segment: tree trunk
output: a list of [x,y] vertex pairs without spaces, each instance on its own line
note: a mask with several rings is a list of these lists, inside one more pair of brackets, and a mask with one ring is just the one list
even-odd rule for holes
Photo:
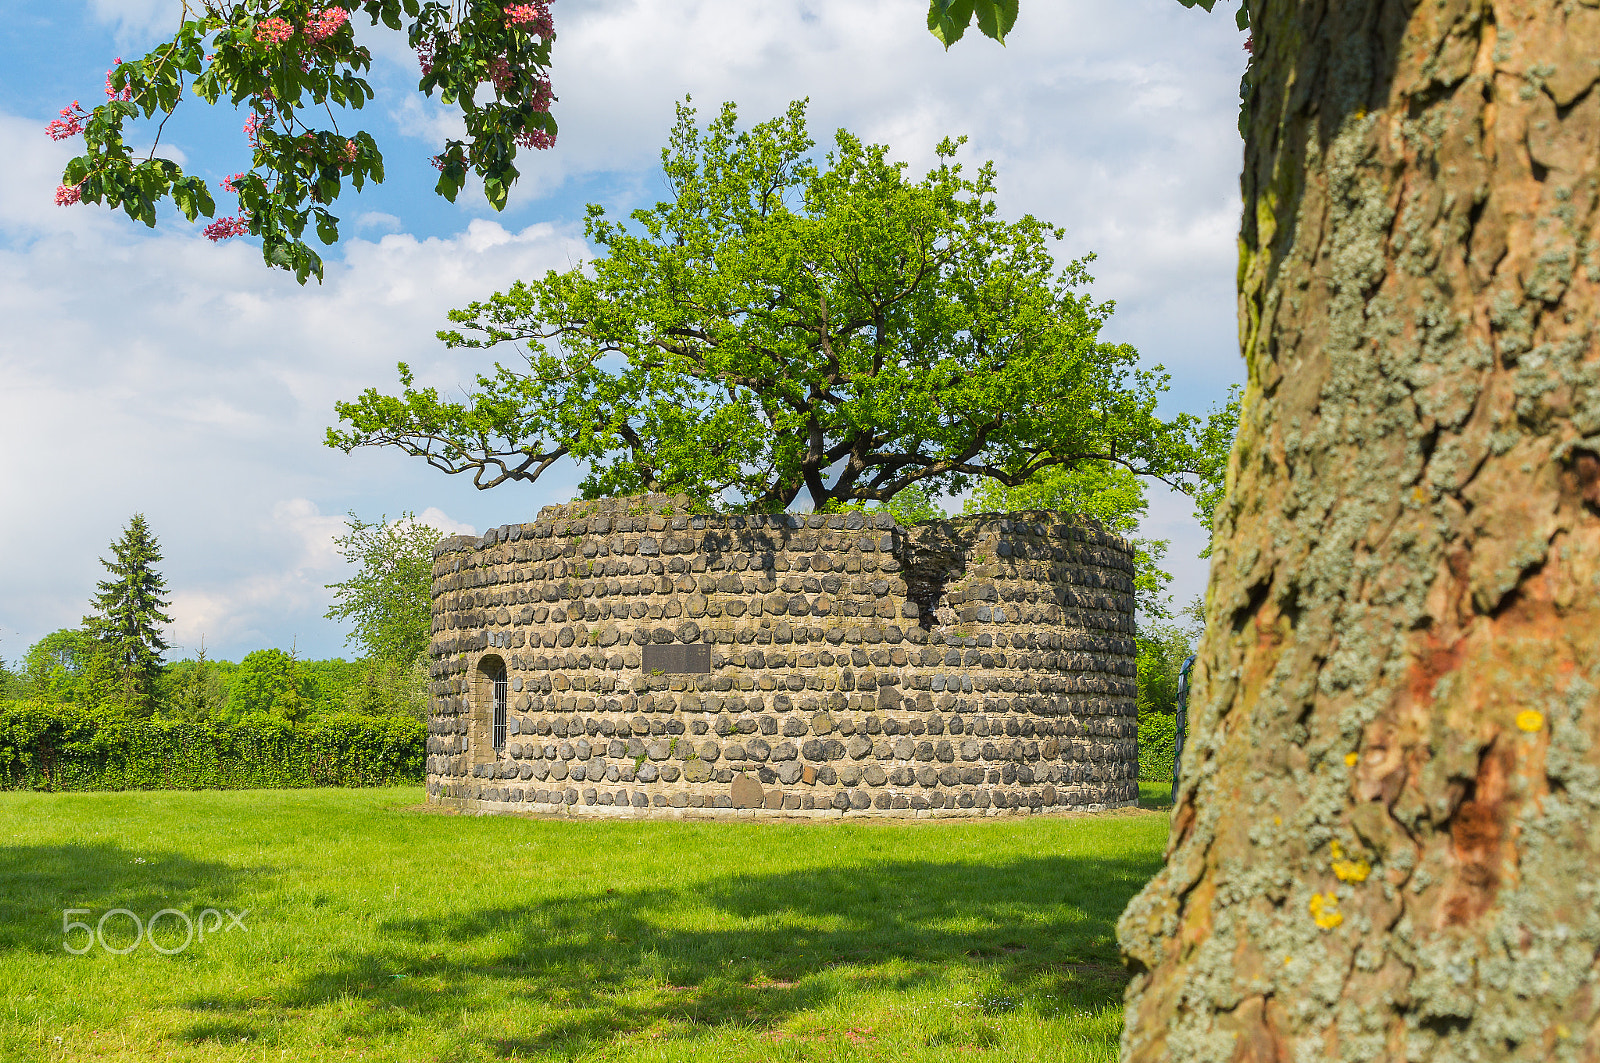
[[1204,638],[1194,675],[1193,728],[1164,871],[1131,903],[1118,929],[1131,968],[1124,1060],[1600,1060],[1600,430],[1600,356],[1594,339],[1600,274],[1600,0],[1257,0],[1240,266],[1241,337],[1250,377],[1227,501],[1219,515]]

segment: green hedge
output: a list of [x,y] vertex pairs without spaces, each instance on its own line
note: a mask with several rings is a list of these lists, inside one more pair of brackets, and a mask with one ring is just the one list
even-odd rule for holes
[[1176,734],[1176,715],[1158,711],[1148,711],[1138,714],[1138,754],[1140,779],[1151,781],[1171,781],[1173,774]]
[[369,786],[422,781],[426,726],[412,718],[330,714],[294,726],[279,718],[262,715],[232,723],[190,723],[167,720],[107,721],[72,705],[21,703],[0,710],[0,789],[79,790],[292,788],[320,786]]

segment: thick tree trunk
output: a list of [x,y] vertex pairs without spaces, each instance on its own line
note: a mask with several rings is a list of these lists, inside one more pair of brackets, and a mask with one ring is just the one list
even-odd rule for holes
[[1128,907],[1118,931],[1135,975],[1128,996],[1124,1060],[1600,1060],[1600,359],[1596,339],[1600,262],[1600,0],[1256,0],[1254,94],[1249,110],[1239,302],[1249,386],[1228,501],[1219,517],[1205,636],[1195,671],[1193,733],[1164,870]]

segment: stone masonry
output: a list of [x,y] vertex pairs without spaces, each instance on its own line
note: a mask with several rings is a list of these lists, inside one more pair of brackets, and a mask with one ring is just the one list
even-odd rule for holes
[[[653,495],[544,507],[536,521],[443,541],[435,551],[428,801],[465,810],[640,816],[964,816],[1111,808],[1137,802],[1133,558],[1128,542],[1090,521],[1042,511],[974,516],[901,527],[887,513],[691,515],[686,498]],[[493,736],[496,678],[504,678],[504,737],[498,750]]]

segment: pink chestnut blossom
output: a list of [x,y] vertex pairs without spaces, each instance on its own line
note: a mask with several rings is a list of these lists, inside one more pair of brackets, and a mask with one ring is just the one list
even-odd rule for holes
[[270,17],[261,20],[257,23],[254,35],[255,40],[260,43],[275,44],[281,44],[292,36],[295,28],[285,19],[278,17]]
[[532,110],[538,112],[548,112],[551,104],[554,100],[553,89],[548,79],[536,76],[533,80],[534,90],[527,106]]
[[58,141],[80,134],[84,128],[84,120],[89,115],[81,109],[80,101],[74,100],[70,107],[61,109],[59,119],[51,121],[47,127],[47,134],[54,140]]
[[55,203],[59,206],[66,206],[78,203],[81,199],[81,189],[77,186],[63,185],[58,186],[55,192]]
[[248,233],[249,215],[242,215],[238,217],[226,217],[218,219],[205,227],[203,233],[211,242],[217,242]]
[[489,77],[497,92],[502,95],[507,94],[516,85],[516,80],[508,62],[504,57],[497,56],[489,62]]
[[536,0],[532,3],[510,6],[505,9],[508,24],[526,26],[533,35],[541,37],[550,37],[553,33],[553,21],[547,4],[541,0]]
[[105,93],[108,99],[115,100],[128,101],[132,99],[132,89],[126,87],[120,90],[114,89],[112,85],[112,76],[116,66],[120,66],[124,61],[120,56],[114,60],[113,68],[107,70],[105,77]]
[[248,143],[254,148],[259,148],[259,130],[268,124],[267,118],[258,114],[251,114],[246,120],[243,127]]
[[231,193],[237,193],[239,190],[239,186],[245,177],[245,174],[241,172],[230,176],[219,182],[219,186],[224,190]]
[[322,41],[339,32],[348,22],[348,12],[340,7],[329,7],[314,13],[308,18],[305,29],[306,36],[313,41]]
[[516,141],[521,147],[537,150],[545,150],[554,146],[555,136],[542,129],[528,128],[516,135]]

